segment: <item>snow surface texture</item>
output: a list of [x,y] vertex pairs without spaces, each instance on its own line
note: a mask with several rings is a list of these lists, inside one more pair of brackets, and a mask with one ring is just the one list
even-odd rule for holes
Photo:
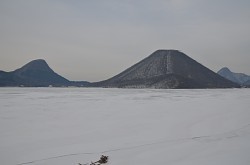
[[98,160],[102,154],[109,156],[108,165],[147,165],[160,164],[183,165],[250,165],[250,89],[176,90],[130,89],[122,89],[44,88],[0,88],[0,164],[7,165],[76,165],[80,163],[87,163]]

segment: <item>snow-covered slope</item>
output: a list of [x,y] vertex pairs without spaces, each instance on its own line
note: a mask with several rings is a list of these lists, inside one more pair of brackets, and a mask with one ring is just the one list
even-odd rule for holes
[[145,165],[160,164],[183,165],[245,165],[250,164],[250,109],[250,89],[190,90],[175,90],[125,89],[63,88],[1,88],[0,93],[0,162],[4,165],[76,165],[80,163],[88,163],[99,159],[101,153],[110,157],[108,165]]

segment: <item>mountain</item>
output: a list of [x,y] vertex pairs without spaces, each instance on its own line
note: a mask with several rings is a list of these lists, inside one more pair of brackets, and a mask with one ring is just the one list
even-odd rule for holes
[[157,50],[149,56],[126,70],[119,74],[107,80],[99,82],[93,83],[92,86],[99,87],[108,87],[131,88],[229,88],[238,87],[240,86],[220,76],[202,65],[181,52],[176,50]]
[[250,80],[249,80],[245,82],[244,81],[243,86],[250,87]]
[[244,85],[242,86],[246,85],[246,86],[250,85],[250,76],[247,75],[242,73],[235,73],[231,71],[226,67],[225,67],[221,69],[217,72],[217,73],[223,77],[240,85]]
[[54,72],[48,65],[45,60],[39,59],[38,60],[34,60],[30,62],[22,67],[14,71],[10,72],[8,72],[0,71],[0,86],[18,86],[37,87],[58,86],[72,86],[76,84],[76,86],[80,86],[85,85],[83,84],[88,82],[80,82],[82,83],[76,82],[72,82]]

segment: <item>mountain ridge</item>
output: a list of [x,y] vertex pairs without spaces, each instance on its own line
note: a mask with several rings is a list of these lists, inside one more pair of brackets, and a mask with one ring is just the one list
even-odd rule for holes
[[69,81],[69,80],[61,76],[52,70],[44,59],[37,59],[37,60],[33,60],[20,68],[10,72],[3,72],[5,71],[0,72],[0,86],[15,86],[36,87],[44,87],[53,86],[57,87],[68,86],[84,86],[89,83],[84,81],[80,82]]
[[[161,49],[154,52],[150,55],[127,69],[113,77],[109,79],[91,84],[97,87],[109,87],[132,88],[224,88],[239,87],[236,84],[218,75],[209,69],[205,67],[199,63],[178,50],[165,50]],[[203,72],[207,74],[205,76]]]
[[22,67],[11,72],[0,71],[0,86],[13,86],[42,87],[52,86],[61,87],[65,86],[90,87],[98,87],[121,88],[152,88],[177,89],[210,88],[237,88],[241,86],[215,73],[209,69],[180,51],[171,49],[169,50],[160,49],[130,67],[122,72],[106,80],[91,83],[84,81],[71,81],[59,75],[51,69],[45,60],[41,59],[33,60]]
[[233,72],[228,68],[226,67],[224,67],[220,69],[217,73],[223,77],[240,85],[245,86],[250,86],[250,76],[243,73],[237,73]]

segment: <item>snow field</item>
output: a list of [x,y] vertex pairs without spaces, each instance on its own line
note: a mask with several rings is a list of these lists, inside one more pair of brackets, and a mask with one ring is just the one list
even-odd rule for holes
[[250,89],[222,89],[200,90],[164,90],[142,89],[112,89],[90,88],[0,88],[0,163],[6,165],[21,165],[25,164],[38,165],[70,165],[76,165],[80,163],[87,163],[98,160],[102,153],[110,157],[109,165],[150,165],[154,164],[189,165],[201,164],[206,165],[245,165],[250,164]]

